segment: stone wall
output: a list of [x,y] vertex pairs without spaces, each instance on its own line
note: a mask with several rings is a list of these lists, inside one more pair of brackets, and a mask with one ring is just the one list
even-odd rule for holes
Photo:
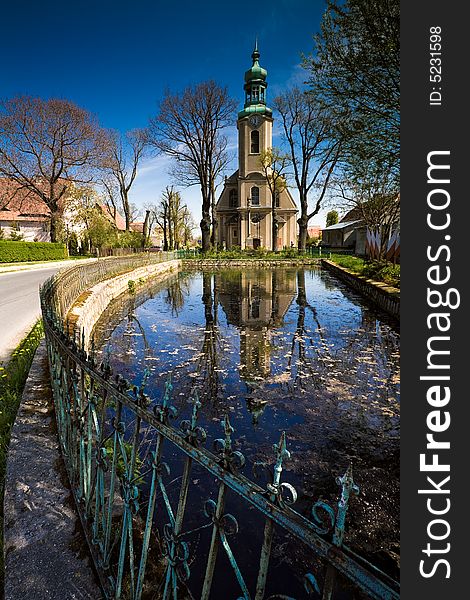
[[67,315],[67,320],[81,341],[83,335],[86,350],[88,350],[94,326],[111,301],[129,289],[128,282],[132,280],[137,284],[139,280],[165,278],[171,273],[178,271],[181,266],[181,260],[171,260],[171,261],[147,265],[113,278],[100,282],[84,293],[74,304]]
[[254,259],[250,260],[226,259],[227,260],[220,259],[216,260],[212,259],[184,259],[182,262],[184,268],[222,268],[260,268],[283,267],[299,267],[313,265],[320,265],[320,260],[315,258],[307,258],[303,259],[281,259],[277,260],[273,259]]
[[381,309],[397,319],[399,319],[400,313],[400,290],[385,283],[374,281],[354,273],[343,267],[339,266],[328,260],[322,259],[322,266],[347,283],[351,287],[376,304]]

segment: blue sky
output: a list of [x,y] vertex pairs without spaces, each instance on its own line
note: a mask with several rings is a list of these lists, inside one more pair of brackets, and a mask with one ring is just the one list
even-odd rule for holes
[[[122,0],[20,1],[3,3],[2,12],[0,95],[5,98],[18,94],[68,98],[97,115],[102,126],[124,131],[145,126],[149,117],[156,113],[158,102],[167,87],[176,92],[189,84],[211,79],[228,86],[230,94],[243,105],[243,72],[251,66],[251,54],[255,37],[258,36],[262,64],[268,71],[268,100],[293,83],[302,83],[305,74],[300,67],[301,55],[312,50],[312,34],[317,31],[325,5],[324,0],[274,0],[268,3],[194,1]],[[165,185],[172,183],[167,171],[169,164],[165,157],[149,157],[143,162],[130,199],[139,206],[157,200]],[[198,188],[181,189],[184,198],[198,221],[200,217]],[[274,122],[274,145],[280,145],[279,130]],[[234,126],[228,133],[232,144],[236,145],[236,130]],[[324,212],[311,223],[324,224]]]

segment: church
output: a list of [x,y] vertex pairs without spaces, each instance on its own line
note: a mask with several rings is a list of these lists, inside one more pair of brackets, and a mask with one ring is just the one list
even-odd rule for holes
[[[265,248],[271,250],[273,246],[273,218],[272,195],[266,178],[263,174],[260,162],[260,153],[272,147],[272,131],[273,123],[272,110],[266,105],[267,71],[259,65],[260,54],[256,42],[252,57],[252,66],[245,74],[245,100],[244,109],[238,113],[237,125],[238,133],[238,170],[225,180],[224,187],[216,206],[216,216],[218,224],[218,247],[249,249]],[[275,229],[277,237],[277,250],[297,246],[297,208],[290,191],[286,188],[276,193],[274,200],[274,209]]]

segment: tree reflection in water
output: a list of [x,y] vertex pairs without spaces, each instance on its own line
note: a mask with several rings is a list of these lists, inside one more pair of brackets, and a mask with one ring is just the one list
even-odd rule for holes
[[186,400],[196,388],[202,401],[201,423],[216,438],[220,419],[229,410],[239,445],[249,462],[264,461],[282,430],[286,430],[292,456],[288,474],[301,492],[301,498],[323,498],[334,501],[337,492],[334,479],[352,460],[364,502],[352,506],[351,537],[357,547],[379,547],[393,549],[398,539],[399,480],[398,476],[399,408],[399,348],[396,328],[357,295],[329,274],[317,269],[277,269],[234,269],[182,273],[167,283],[158,285],[145,295],[127,301],[119,315],[115,304],[102,319],[104,338],[109,337],[113,367],[127,377],[138,377],[146,365],[152,370],[147,390],[152,397],[160,398],[168,374],[172,373],[175,403],[182,416],[187,409]]

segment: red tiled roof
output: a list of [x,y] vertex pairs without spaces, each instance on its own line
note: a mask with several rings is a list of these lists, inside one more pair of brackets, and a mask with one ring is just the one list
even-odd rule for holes
[[34,193],[11,180],[6,178],[0,178],[0,218],[3,220],[45,220],[49,218],[50,211],[45,202]]
[[115,218],[113,214],[107,205],[103,203],[98,203],[98,205],[102,210],[104,215],[109,218],[109,219],[116,227],[120,231],[126,231],[126,223],[124,218],[117,210]]
[[[49,221],[51,211],[47,205],[36,193],[21,186],[13,180],[5,177],[0,177],[0,221],[5,222],[23,221],[44,222]],[[61,183],[66,183],[66,180],[60,180]]]
[[143,233],[144,222],[134,222],[130,224],[130,226],[131,230],[138,233]]

